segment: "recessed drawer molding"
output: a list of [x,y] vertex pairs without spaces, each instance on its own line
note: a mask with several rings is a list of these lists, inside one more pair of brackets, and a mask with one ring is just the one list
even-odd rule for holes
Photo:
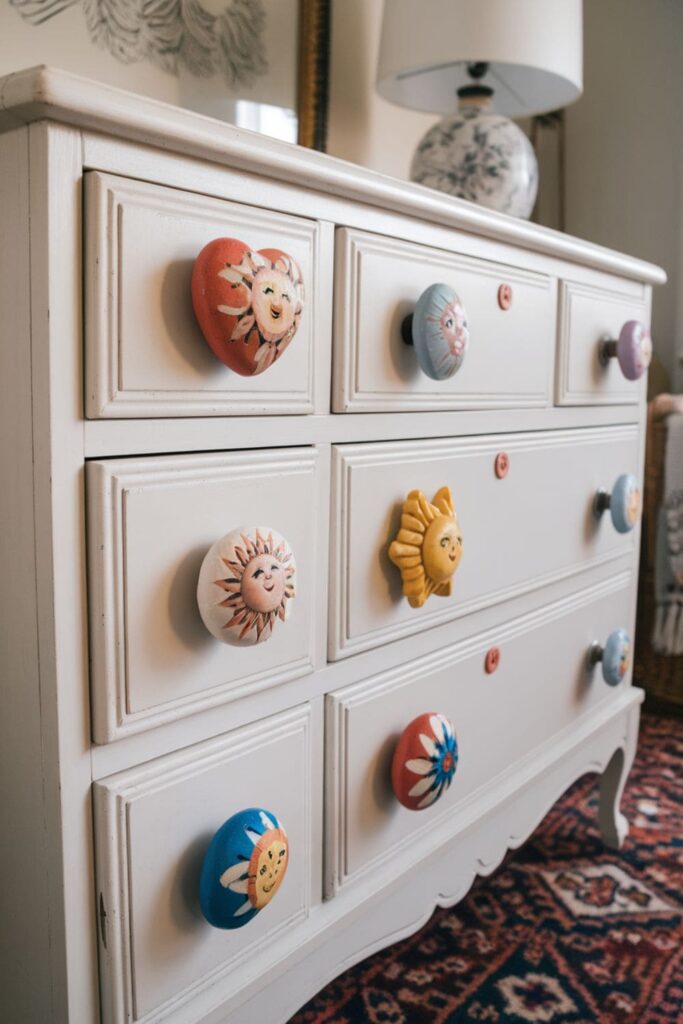
[[[98,781],[94,787],[96,867],[100,905],[104,913],[99,946],[104,1024],[153,1023],[166,1019],[205,989],[212,988],[211,999],[225,998],[274,963],[298,926],[308,917],[319,878],[319,812],[316,806],[320,748],[313,732],[322,727],[321,715],[304,705]],[[279,816],[286,823],[286,849],[292,852],[271,899],[262,891],[244,894],[225,888],[232,911],[250,908],[233,919],[248,926],[235,928],[214,927],[203,917],[206,893],[199,894],[203,863],[220,869],[229,885],[239,888],[232,857],[256,853],[254,861],[284,848]],[[227,845],[211,841],[227,820],[252,827],[254,841],[233,838]],[[278,818],[259,817],[259,809],[277,807]]]
[[[314,221],[93,171],[86,174],[86,292],[85,296],[86,410],[88,417],[147,417],[278,414],[324,412],[329,409],[329,343],[331,324],[332,236],[327,227]],[[200,317],[206,341],[193,313],[192,286],[193,267],[200,252],[221,233],[231,240],[247,239],[239,265],[244,271],[233,313],[212,312],[213,330],[209,330],[209,315]],[[250,324],[247,310],[236,312],[244,297],[253,314],[257,296],[253,327],[234,343],[227,367],[211,352],[207,340],[222,358],[226,351],[214,319],[233,323],[238,332]],[[268,285],[290,281],[296,302],[290,304],[291,317],[265,293],[263,274],[266,264],[277,278]],[[249,254],[264,265],[248,275],[244,262]],[[200,301],[200,289],[195,280],[195,306]],[[283,334],[278,326],[286,321],[290,325]],[[221,279],[226,289],[236,282]],[[212,267],[218,257],[214,243]],[[303,281],[308,299],[303,302]]]
[[[561,405],[631,404],[640,401],[645,385],[643,373],[650,361],[651,347],[647,325],[649,321],[649,292],[643,285],[629,282],[619,282],[624,290],[619,292],[597,285],[567,281],[560,283],[558,362],[556,400]],[[621,345],[606,349],[605,341],[622,337]],[[605,358],[606,352],[617,355],[618,347],[622,358]],[[631,321],[637,321],[639,330],[635,331],[628,326]]]
[[[595,517],[596,493],[621,472],[639,467],[638,427],[634,424],[607,428],[484,436],[480,437],[340,445],[333,449],[333,473],[329,656],[333,661],[463,616],[598,565],[633,550],[633,535],[617,532],[607,517]],[[406,479],[425,494],[434,494],[447,483],[455,507],[463,554],[456,572],[440,600],[422,600],[414,593],[404,600],[394,564],[396,553],[393,543],[402,522]],[[510,470],[502,480],[491,470],[503,444]],[[408,574],[420,572],[420,547],[415,545],[415,557],[404,562]],[[420,589],[421,579],[409,579],[406,586]]]
[[[335,331],[333,407],[336,412],[372,412],[545,406],[550,405],[554,348],[556,279],[541,273],[341,227],[336,232]],[[501,303],[501,283],[509,289]]]
[[[616,697],[614,685],[605,685],[596,665],[595,637],[607,637],[602,666],[618,676],[613,682],[627,686],[631,668],[620,625],[631,618],[632,574],[624,571],[590,589],[581,590],[531,613],[419,659],[359,681],[326,696],[327,815],[326,820],[326,895],[330,897],[370,874],[378,887],[422,860],[489,807],[497,807],[516,767],[545,751],[551,765],[555,738]],[[439,749],[433,741],[424,707],[438,708],[439,716],[452,724],[453,742],[449,750],[445,731]],[[415,787],[421,779],[431,779],[423,795],[439,793],[416,814],[421,797]],[[411,758],[418,772],[398,771],[397,752],[400,759]],[[498,650],[496,672],[489,673],[487,653]],[[439,772],[439,781],[453,769],[449,784],[430,789]]]
[[[294,679],[311,671],[324,660],[325,617],[321,597],[325,587],[326,522],[316,511],[327,502],[327,458],[315,447],[272,451],[104,460],[87,464],[93,729],[96,741],[102,743]],[[271,524],[273,531],[253,533],[253,559],[247,556],[246,539],[220,550],[233,552],[243,574],[221,561],[214,542],[230,525],[251,522]],[[273,576],[280,572],[282,592],[275,608],[274,592],[264,592],[259,579],[245,584],[245,577],[267,569]],[[239,646],[217,642],[206,628],[205,621],[221,639],[239,641]],[[296,587],[296,609],[289,618],[293,583]],[[223,628],[237,614],[241,628]],[[291,572],[294,567],[290,552],[296,552],[296,579]],[[198,582],[203,618],[197,605]]]

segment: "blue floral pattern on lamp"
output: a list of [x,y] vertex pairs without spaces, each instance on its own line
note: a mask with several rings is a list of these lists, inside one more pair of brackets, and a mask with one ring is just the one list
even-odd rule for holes
[[430,129],[419,144],[412,161],[410,177],[415,182],[517,217],[528,218],[534,206],[538,185],[538,169],[533,147],[524,133],[513,121],[477,106],[465,108],[455,116],[445,118]]
[[205,856],[200,874],[199,893],[201,910],[207,921],[216,928],[235,929],[247,924],[270,902],[284,879],[289,859],[289,842],[285,830],[274,814],[260,808],[250,808],[241,811],[229,818],[214,835]]

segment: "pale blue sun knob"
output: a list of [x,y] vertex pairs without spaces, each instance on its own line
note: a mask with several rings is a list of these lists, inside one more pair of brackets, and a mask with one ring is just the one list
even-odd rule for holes
[[609,686],[617,686],[628,672],[631,661],[631,637],[625,629],[618,629],[611,632],[607,638],[604,647],[596,643],[590,648],[588,660],[590,668],[601,662],[603,679]]
[[425,375],[437,381],[443,381],[453,376],[462,365],[469,342],[469,326],[464,306],[458,294],[447,284],[435,283],[424,290],[418,300],[413,313],[404,319],[401,329],[403,340],[408,344],[413,345],[419,366]]
[[604,511],[609,510],[612,523],[617,532],[622,533],[630,532],[639,520],[642,506],[641,491],[636,477],[631,474],[622,474],[617,479],[612,489],[611,493],[604,490],[599,490],[595,497],[594,507],[596,516],[600,517]]

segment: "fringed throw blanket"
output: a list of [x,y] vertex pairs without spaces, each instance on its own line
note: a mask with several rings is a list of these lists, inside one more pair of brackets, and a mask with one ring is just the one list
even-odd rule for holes
[[664,495],[662,505],[658,513],[655,564],[655,580],[656,614],[652,640],[653,647],[656,652],[669,655],[683,655],[683,413],[669,415],[667,426],[667,439],[664,472]]

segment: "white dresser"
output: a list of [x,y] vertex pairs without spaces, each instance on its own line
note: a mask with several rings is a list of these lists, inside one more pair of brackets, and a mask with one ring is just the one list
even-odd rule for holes
[[[642,474],[645,383],[626,379],[619,358],[600,361],[602,338],[617,338],[625,322],[649,323],[651,286],[665,280],[656,267],[402,182],[58,72],[39,68],[0,80],[0,296],[1,582],[2,990],[6,1024],[220,1024],[279,1024],[343,968],[418,928],[438,905],[452,905],[528,836],[565,788],[585,771],[601,772],[600,824],[606,843],[619,845],[628,829],[617,807],[636,743],[641,692],[630,687],[627,641],[619,634],[618,675],[608,686],[608,638],[634,628],[639,527],[619,532],[614,481]],[[215,238],[237,239],[273,267],[287,253],[301,274],[297,331],[286,348],[260,338],[272,364],[254,376],[234,372],[213,354],[193,312],[190,284],[197,254]],[[297,559],[291,613],[241,619],[265,643],[223,644],[204,626],[196,598],[199,570],[212,544],[231,531],[257,529],[267,555],[266,527],[281,533]],[[213,927],[201,912],[200,873],[214,832],[248,807],[266,809],[287,832],[287,871],[271,902],[251,915],[247,877],[230,884],[250,913],[243,927]],[[451,491],[463,557],[451,581],[416,606],[402,592],[420,568],[404,550],[417,519],[401,511],[410,491],[423,492],[427,519],[443,487]],[[407,345],[401,329],[424,289],[438,281],[454,289],[466,310],[470,344],[456,374],[437,381],[420,370],[417,336]],[[421,715],[453,724],[458,768],[438,798],[413,811],[395,760],[405,728]],[[236,301],[222,310],[242,325],[244,349],[250,328]],[[634,520],[637,498],[631,481],[626,511]],[[606,648],[602,663],[590,664],[594,643]],[[239,598],[228,572],[226,604]]]

